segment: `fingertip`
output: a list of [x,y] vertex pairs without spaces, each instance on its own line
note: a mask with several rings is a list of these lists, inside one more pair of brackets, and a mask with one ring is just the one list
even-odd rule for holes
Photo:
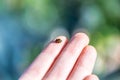
[[81,32],[77,33],[73,36],[76,37],[81,37],[89,43],[89,38],[87,34],[83,33],[79,33]]
[[84,48],[86,48],[86,52],[87,51],[90,53],[92,53],[90,54],[96,57],[97,56],[97,52],[95,48],[96,47],[94,47],[90,45],[89,45]]
[[99,78],[95,75],[94,76],[93,74],[88,76],[83,80],[99,80]]

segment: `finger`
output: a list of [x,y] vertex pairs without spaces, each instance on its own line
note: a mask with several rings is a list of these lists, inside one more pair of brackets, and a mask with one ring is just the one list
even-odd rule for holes
[[[41,80],[42,78],[45,74],[49,68],[52,64],[55,59],[58,55],[67,42],[67,41],[66,37],[62,36],[58,36],[60,37],[57,37],[56,41],[52,41],[42,52],[35,60],[28,69],[20,78],[19,80],[34,80],[32,79],[37,80]],[[62,43],[61,41],[62,39]]]
[[54,64],[50,70],[45,76],[43,79],[44,80],[65,80],[72,69],[76,61],[82,50],[89,42],[89,40],[87,36],[83,33],[77,33],[71,40],[62,52],[60,56],[59,56]]
[[91,75],[87,76],[84,80],[99,80],[99,78],[95,75]]
[[95,48],[91,46],[86,46],[83,50],[76,63],[75,66],[72,71],[68,78],[68,80],[82,80],[87,76],[91,74],[95,63],[97,54]]

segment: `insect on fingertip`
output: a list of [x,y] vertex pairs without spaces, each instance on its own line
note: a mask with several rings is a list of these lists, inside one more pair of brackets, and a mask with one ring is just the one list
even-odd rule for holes
[[57,39],[56,38],[55,43],[61,43],[63,41],[61,39]]

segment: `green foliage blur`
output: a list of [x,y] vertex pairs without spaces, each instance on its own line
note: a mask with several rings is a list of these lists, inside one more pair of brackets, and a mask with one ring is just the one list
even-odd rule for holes
[[100,80],[119,80],[120,78],[120,0],[0,0],[0,67],[0,80],[17,80],[18,78],[29,65],[42,50],[49,42],[57,36],[62,35],[66,36],[69,38],[74,34],[77,32],[85,32],[90,38],[90,44],[96,47],[98,54],[97,62],[96,63],[94,73],[98,75],[100,78]]

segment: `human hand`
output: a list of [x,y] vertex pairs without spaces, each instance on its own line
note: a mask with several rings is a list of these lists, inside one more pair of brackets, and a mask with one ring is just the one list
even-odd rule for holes
[[68,43],[68,41],[66,37],[62,36],[57,37],[54,41],[50,42],[48,45],[35,60],[25,72],[19,79],[20,80],[98,80],[97,76],[93,75],[92,76],[92,71],[95,63],[97,54],[95,48],[89,45],[88,46],[89,40],[89,39],[86,34],[82,33],[76,33]]

